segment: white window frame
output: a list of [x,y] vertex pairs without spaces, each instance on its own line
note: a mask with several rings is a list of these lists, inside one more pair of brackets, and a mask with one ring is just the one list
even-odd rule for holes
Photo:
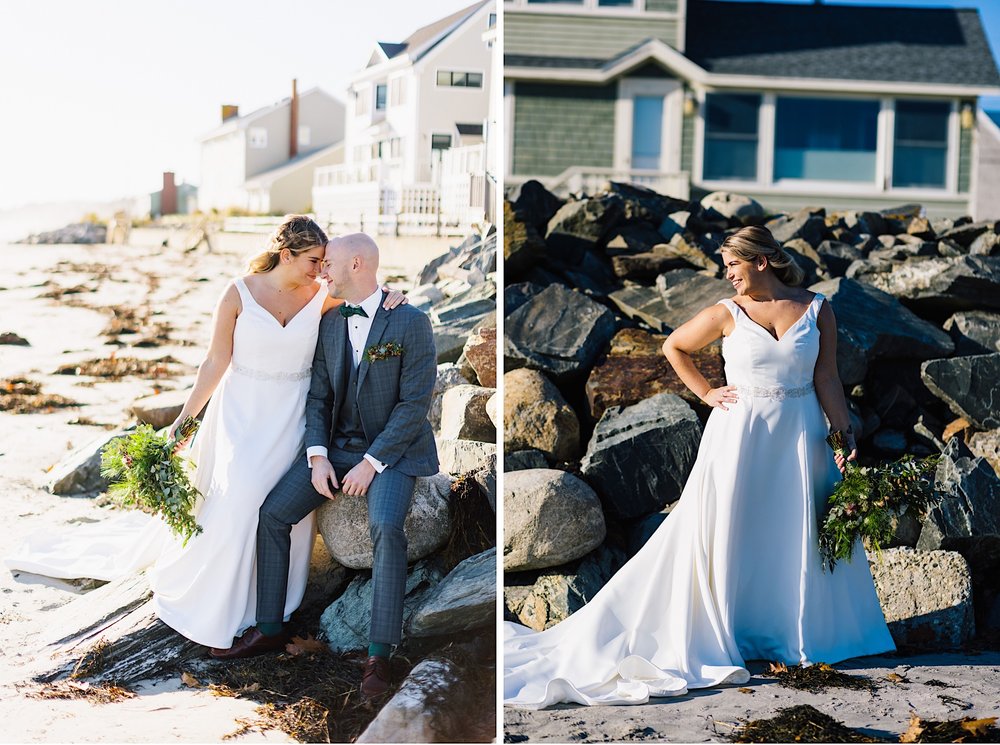
[[[482,69],[456,69],[448,67],[434,68],[434,85],[437,90],[481,91],[485,90],[486,84],[486,72]],[[466,86],[442,85],[438,83],[438,75],[442,72],[472,74],[480,74],[482,83],[478,86]]]
[[615,111],[614,169],[634,170],[631,164],[634,100],[635,96],[662,96],[664,100],[661,136],[661,163],[660,172],[673,173],[680,171],[682,126],[683,91],[678,80],[665,78],[659,79],[626,78],[619,81]]
[[[694,93],[699,105],[696,119],[692,181],[702,188],[729,191],[752,190],[766,194],[827,194],[864,197],[889,197],[934,199],[965,196],[957,192],[960,138],[958,99],[952,99],[948,143],[946,185],[945,189],[892,187],[892,160],[894,145],[894,102],[896,98],[912,99],[920,97],[856,92],[798,91],[753,91],[745,89],[725,88],[714,89],[698,88]],[[773,180],[774,148],[776,129],[776,98],[781,97],[823,98],[857,100],[877,100],[880,104],[877,127],[875,176],[871,182],[855,182],[812,180]],[[753,92],[762,94],[758,123],[758,177],[756,181],[723,179],[706,181],[703,173],[705,133],[705,97],[707,93],[736,94]]]
[[[372,91],[373,95],[372,100],[372,112],[384,113],[389,108],[389,87],[388,82],[381,82],[372,85]],[[383,106],[379,108],[378,101],[378,88],[383,87],[385,91],[384,102]]]
[[268,145],[268,132],[266,128],[262,127],[250,127],[247,131],[247,136],[248,148],[258,150],[266,149]]

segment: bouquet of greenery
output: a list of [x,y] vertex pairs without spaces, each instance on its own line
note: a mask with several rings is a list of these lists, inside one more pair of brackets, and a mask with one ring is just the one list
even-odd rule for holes
[[[923,458],[907,455],[897,461],[877,467],[862,467],[850,461],[845,462],[845,474],[829,498],[827,511],[820,521],[819,546],[824,565],[832,572],[837,560],[850,560],[856,540],[861,537],[878,553],[883,545],[892,539],[894,532],[894,517],[907,513],[917,516],[924,516],[935,499],[933,474],[939,459],[938,455]],[[835,451],[846,458],[848,451],[846,434],[837,430],[828,437],[827,441]]]
[[191,512],[201,494],[191,483],[184,468],[183,459],[174,452],[177,445],[192,436],[200,424],[194,417],[188,416],[177,429],[174,438],[159,435],[149,424],[140,425],[131,435],[113,440],[102,450],[101,473],[112,482],[108,491],[121,505],[159,516],[186,544],[190,537],[203,532]]

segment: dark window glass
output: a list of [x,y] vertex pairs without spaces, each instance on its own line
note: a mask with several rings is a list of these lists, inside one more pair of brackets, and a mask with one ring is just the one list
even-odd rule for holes
[[387,87],[384,83],[376,86],[376,99],[375,106],[376,110],[385,110],[386,106],[386,101]]
[[776,104],[774,180],[790,179],[845,181],[874,181],[876,164],[878,101],[840,99],[778,98]]
[[904,101],[896,101],[893,164],[893,185],[899,187],[916,187],[945,188],[946,176],[948,141],[948,120],[952,109],[949,102]]
[[432,134],[431,144],[432,150],[443,150],[451,148],[452,135],[442,134]]
[[703,178],[709,179],[757,180],[758,114],[761,99],[760,95],[708,94],[705,103],[705,144],[703,164]]
[[598,5],[601,7],[632,7],[634,4],[634,0],[598,0]]

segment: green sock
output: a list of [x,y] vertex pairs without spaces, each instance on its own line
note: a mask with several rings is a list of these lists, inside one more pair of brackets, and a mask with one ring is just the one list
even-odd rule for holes
[[271,623],[258,623],[256,626],[259,631],[265,636],[275,636],[281,633],[283,629],[283,623],[279,622],[275,622]]
[[392,649],[392,645],[383,643],[377,643],[373,642],[369,644],[368,656],[389,657]]

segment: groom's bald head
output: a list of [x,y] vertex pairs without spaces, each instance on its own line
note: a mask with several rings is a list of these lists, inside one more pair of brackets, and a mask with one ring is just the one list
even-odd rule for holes
[[371,237],[363,233],[353,233],[335,237],[327,242],[326,248],[327,276],[330,282],[329,290],[332,295],[343,297],[350,300],[363,291],[362,299],[372,293],[377,286],[377,272],[379,265],[379,248]]

